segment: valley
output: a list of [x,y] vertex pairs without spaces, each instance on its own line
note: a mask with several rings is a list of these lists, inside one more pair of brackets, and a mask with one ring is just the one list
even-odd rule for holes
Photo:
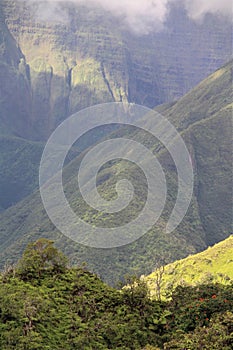
[[[232,94],[233,63],[232,54],[232,22],[226,12],[229,1],[215,3],[203,1],[171,0],[122,2],[98,0],[46,1],[22,0],[2,0],[0,4],[0,332],[0,349],[7,350],[70,350],[187,350],[232,350],[232,273],[233,221]],[[85,111],[95,118],[89,107],[109,103],[120,104],[125,111],[141,106],[150,108],[152,119],[142,118],[145,128],[118,123],[119,113],[114,113],[114,122],[91,129],[73,143],[64,161],[61,180],[66,200],[76,216],[94,228],[118,228],[132,222],[146,206],[149,194],[150,184],[146,175],[138,164],[125,157],[113,158],[102,164],[95,179],[97,193],[106,201],[103,211],[97,210],[86,202],[80,190],[79,170],[87,154],[106,141],[120,139],[132,140],[145,147],[159,164],[164,175],[166,190],[166,203],[158,221],[140,238],[115,248],[94,248],[86,244],[86,236],[81,245],[62,233],[51,221],[45,209],[39,187],[39,174],[42,155],[47,141],[57,127],[80,111]],[[176,204],[181,182],[188,188],[187,170],[182,162],[182,178],[167,145],[177,141],[160,122],[156,125],[166,138],[165,144],[148,131],[155,121],[155,113],[175,127],[187,147],[188,166],[193,172],[193,191],[187,213],[174,231],[166,230],[171,213],[180,214]],[[108,203],[119,199],[118,184],[126,179],[134,190],[128,205],[118,212],[107,212]],[[69,230],[73,225],[54,201],[51,206]],[[53,186],[59,172],[43,186],[55,197],[59,197]],[[76,130],[71,123],[62,147],[66,147]],[[93,180],[85,167],[85,187]],[[157,215],[151,210],[147,215],[148,223]],[[135,152],[132,145],[126,156]],[[47,169],[53,172],[49,158]],[[183,193],[182,204],[186,199],[187,193]],[[177,159],[182,159],[178,148]],[[91,185],[88,195],[94,193]],[[154,200],[161,201],[159,194]]]

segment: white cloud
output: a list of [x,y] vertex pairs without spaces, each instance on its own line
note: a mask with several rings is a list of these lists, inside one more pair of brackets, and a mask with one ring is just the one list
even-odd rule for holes
[[[161,28],[169,12],[169,3],[179,3],[186,8],[188,14],[192,19],[197,20],[202,19],[207,13],[220,14],[228,16],[232,16],[232,0],[71,0],[69,1],[78,4],[99,5],[110,11],[115,15],[122,18],[130,27],[136,33],[146,34],[151,31]],[[64,0],[45,0],[51,5],[43,5],[43,11],[41,9],[41,14],[43,13],[43,17],[53,18],[50,14],[61,13],[55,5],[60,2],[64,2]],[[27,0],[35,3],[35,0]],[[39,8],[42,8],[41,4]]]
[[202,19],[207,13],[218,14],[220,14],[226,16],[232,17],[232,0],[182,0],[187,11],[190,17],[196,20]]
[[168,4],[169,0],[109,0],[88,0],[101,5],[106,9],[109,10],[115,14],[120,16],[124,16],[125,19],[132,29],[137,32],[142,32],[146,33],[154,28],[160,28],[164,22],[168,11]]

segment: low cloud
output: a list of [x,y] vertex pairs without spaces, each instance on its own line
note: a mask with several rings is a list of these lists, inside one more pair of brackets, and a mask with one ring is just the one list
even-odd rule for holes
[[[178,3],[186,9],[188,16],[194,20],[202,20],[207,13],[224,15],[225,16],[232,17],[232,0],[70,0],[70,2],[78,4],[84,4],[90,6],[94,6],[98,5],[109,11],[114,15],[119,17],[126,22],[133,31],[138,34],[147,34],[152,31],[161,29],[169,13],[170,4]],[[61,19],[65,15],[62,11],[61,2],[65,3],[64,0],[47,0],[43,2],[39,2],[34,0],[26,0],[33,3],[37,3],[40,12],[40,16],[45,19],[53,19],[51,18]]]
[[232,11],[233,9],[232,0],[182,0],[183,3],[190,17],[196,20],[203,19],[203,18],[207,13],[214,14],[222,15],[233,18],[232,17]]

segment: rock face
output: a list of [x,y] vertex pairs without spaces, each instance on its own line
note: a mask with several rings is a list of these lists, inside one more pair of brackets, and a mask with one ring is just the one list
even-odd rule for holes
[[31,92],[29,72],[29,68],[21,51],[17,46],[7,27],[4,22],[2,14],[0,14],[0,90],[0,126],[1,134],[7,133],[11,133],[15,135],[21,135],[30,136],[30,125],[31,103]]
[[22,54],[18,53],[18,64],[21,57],[21,69],[26,75],[26,80],[20,83],[28,89],[31,83],[30,99],[24,103],[26,110],[21,118],[24,126],[26,116],[30,110],[30,122],[32,126],[30,137],[36,140],[46,139],[53,129],[63,120],[72,113],[94,104],[113,101],[128,101],[152,107],[162,103],[176,99],[180,97],[205,77],[228,60],[232,53],[231,40],[231,24],[218,17],[207,16],[203,24],[197,24],[190,20],[182,10],[174,6],[164,28],[161,32],[139,37],[130,32],[119,20],[99,8],[92,9],[84,6],[65,5],[63,12],[66,18],[63,22],[54,20],[46,21],[38,18],[35,5],[29,7],[28,2],[19,2],[4,0],[1,6],[9,28],[16,41],[26,58],[30,71],[26,68]]

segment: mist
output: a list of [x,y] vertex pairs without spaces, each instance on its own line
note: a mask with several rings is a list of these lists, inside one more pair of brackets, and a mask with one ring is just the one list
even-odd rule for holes
[[189,16],[195,20],[199,20],[204,18],[203,17],[208,13],[213,14],[223,15],[227,17],[232,18],[232,11],[233,9],[232,0],[182,0],[183,3],[187,11]]
[[[120,18],[128,25],[131,30],[137,34],[145,35],[153,31],[157,31],[162,29],[168,15],[169,15],[170,5],[176,3],[185,8],[189,17],[196,21],[203,20],[206,14],[211,13],[209,14],[223,15],[232,18],[232,0],[71,0],[68,2],[79,4],[84,4],[90,6],[94,6],[98,5],[109,11],[114,15]],[[57,20],[65,19],[66,15],[62,9],[61,2],[65,3],[65,0],[46,0],[42,2],[31,0],[27,0],[28,2],[37,3],[40,18],[50,20],[56,19]]]

